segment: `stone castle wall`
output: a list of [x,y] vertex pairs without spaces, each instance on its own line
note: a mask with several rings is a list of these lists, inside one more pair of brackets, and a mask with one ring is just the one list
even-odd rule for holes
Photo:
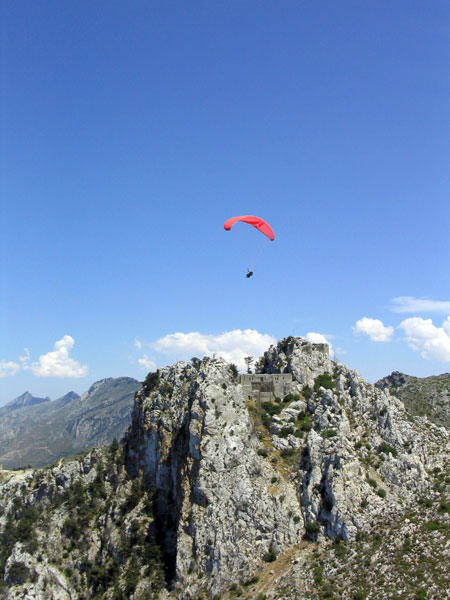
[[249,399],[257,401],[272,401],[277,397],[283,398],[284,396],[293,391],[292,389],[293,381],[291,373],[287,374],[242,374],[239,379],[242,387],[244,399]]

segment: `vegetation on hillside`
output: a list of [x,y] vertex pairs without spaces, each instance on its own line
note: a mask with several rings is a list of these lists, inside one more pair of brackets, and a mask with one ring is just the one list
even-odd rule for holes
[[[132,596],[137,600],[156,598],[165,581],[161,552],[155,537],[153,522],[153,496],[143,483],[142,473],[138,478],[130,479],[124,467],[122,449],[116,440],[109,447],[96,454],[94,468],[85,476],[74,477],[64,488],[51,481],[51,470],[35,471],[33,486],[36,495],[42,499],[33,507],[19,497],[15,497],[12,505],[7,512],[5,524],[0,534],[0,586],[4,586],[36,581],[36,572],[20,562],[7,569],[8,577],[5,581],[5,564],[15,544],[20,541],[22,548],[40,563],[48,562],[64,574],[81,598],[127,600]],[[59,539],[54,539],[55,531],[59,532]]]

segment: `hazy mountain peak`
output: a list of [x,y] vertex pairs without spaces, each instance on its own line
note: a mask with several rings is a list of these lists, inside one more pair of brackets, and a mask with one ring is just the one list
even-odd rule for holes
[[35,397],[28,391],[27,391],[5,405],[5,408],[14,409],[31,406],[52,400],[48,396],[44,398]]
[[66,394],[58,399],[57,401],[60,407],[66,406],[66,405],[75,400],[79,400],[81,396],[73,391],[71,391]]

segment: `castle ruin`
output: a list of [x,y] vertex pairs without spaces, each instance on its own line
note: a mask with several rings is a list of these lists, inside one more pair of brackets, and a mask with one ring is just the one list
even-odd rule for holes
[[242,374],[239,379],[242,386],[244,399],[258,401],[274,401],[276,397],[283,398],[289,393],[293,391],[292,386],[293,383],[292,374],[287,373],[283,374]]

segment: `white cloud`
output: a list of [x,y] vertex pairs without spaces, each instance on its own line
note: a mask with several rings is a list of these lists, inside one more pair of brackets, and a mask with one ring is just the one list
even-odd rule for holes
[[2,361],[4,360],[0,361],[0,378],[11,376],[14,376],[18,371],[20,367],[19,364],[13,361]]
[[434,359],[446,362],[450,362],[450,316],[445,320],[442,327],[437,327],[433,324],[431,319],[425,319],[418,317],[413,317],[403,320],[398,327],[405,331],[407,344],[413,349],[420,352],[421,356],[426,359]]
[[330,353],[331,353],[332,349],[332,345],[325,335],[315,332],[308,332],[305,336],[306,340],[312,343],[319,343],[328,344]]
[[244,358],[250,356],[256,358],[262,355],[270,345],[276,343],[276,339],[268,334],[262,334],[255,330],[248,329],[244,330],[237,329],[216,335],[207,335],[196,332],[183,333],[179,332],[164,336],[151,345],[154,349],[165,354],[173,356],[178,359],[188,360],[196,355],[201,356],[213,354],[235,364],[241,370],[246,370]]
[[140,349],[142,349],[142,343],[140,339],[139,338],[135,338],[134,343],[135,348]]
[[28,348],[24,348],[24,353],[23,355],[19,357],[19,359],[25,369],[27,368],[27,364],[30,358],[30,352]]
[[69,356],[70,352],[74,345],[74,339],[68,335],[64,335],[63,338],[55,343],[54,350],[40,356],[39,361],[31,364],[28,368],[32,371],[34,375],[39,376],[72,377],[82,377],[86,375],[88,370],[87,366],[80,365],[77,361]]
[[138,363],[140,366],[142,368],[149,371],[155,371],[157,367],[156,366],[155,362],[154,362],[146,355],[142,356],[139,360],[138,358]]
[[358,320],[353,328],[354,333],[363,333],[369,336],[371,340],[378,342],[389,342],[394,332],[394,328],[391,326],[384,326],[381,320],[365,317],[359,320]]
[[391,312],[402,313],[437,312],[446,314],[450,314],[450,301],[437,301],[425,298],[416,298],[408,296],[402,296],[391,299]]
[[444,321],[443,326],[443,328],[446,333],[450,336],[450,316]]

